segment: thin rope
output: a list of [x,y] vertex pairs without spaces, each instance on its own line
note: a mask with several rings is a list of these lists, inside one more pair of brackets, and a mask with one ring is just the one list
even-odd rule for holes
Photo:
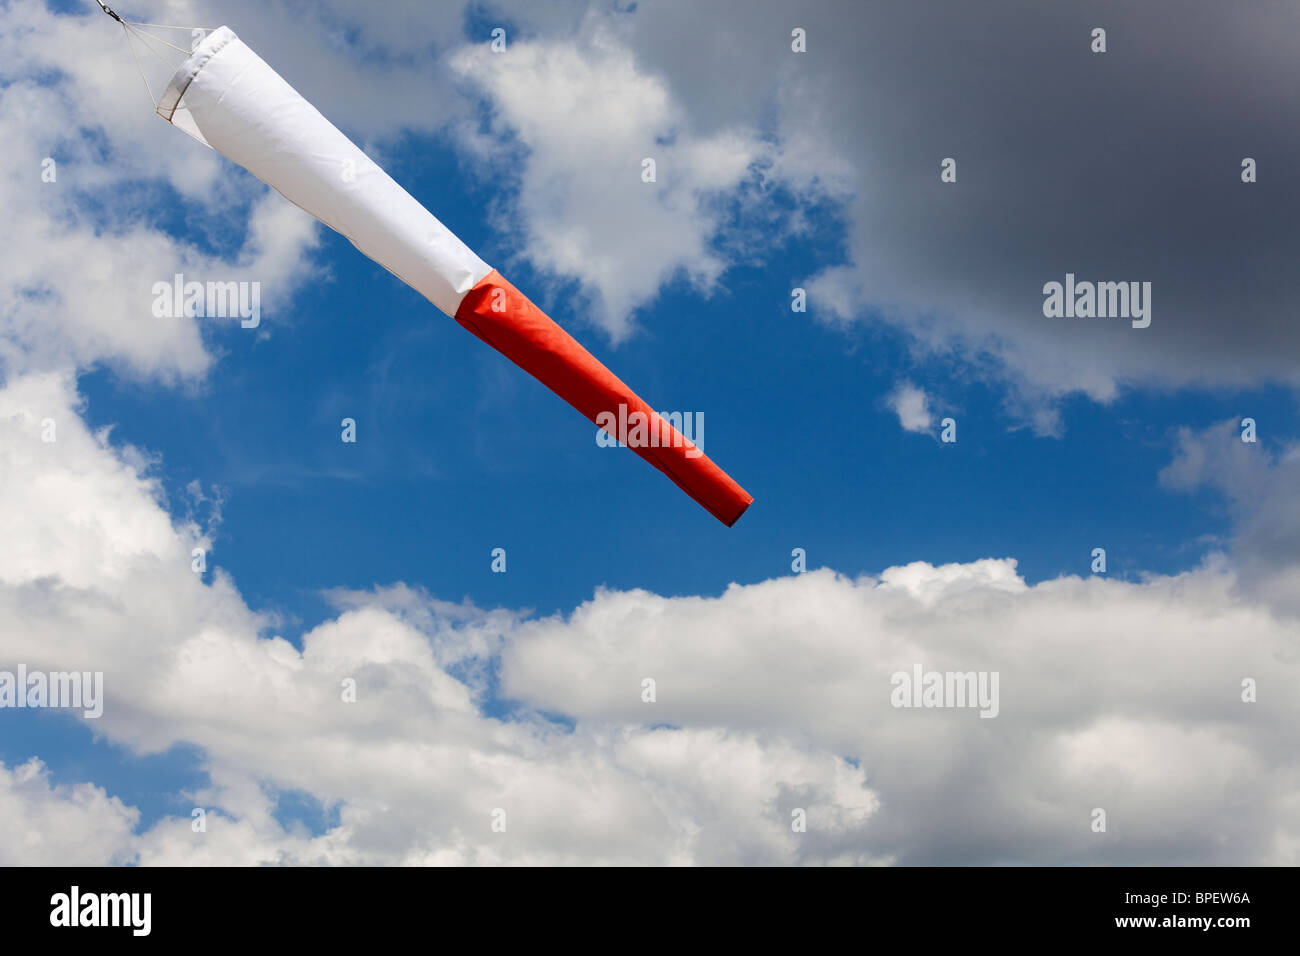
[[141,78],[145,86],[151,101],[157,110],[158,101],[152,93],[152,90],[143,70],[131,39],[131,34],[123,22],[123,30],[128,46]]
[[162,38],[151,35],[128,24],[133,33],[142,38],[155,41],[164,45],[188,57],[192,51],[175,45]]
[[132,31],[134,35],[138,38],[145,49],[170,70],[174,71],[177,67],[177,64],[171,62],[143,39],[147,35],[141,34],[137,31]]
[[177,64],[170,60],[156,49],[149,44],[145,35],[136,31],[132,31],[133,35],[153,56],[173,70],[175,69]]
[[157,24],[134,21],[123,21],[134,26],[144,26],[165,29],[169,29],[188,32],[197,29],[207,32],[212,32],[218,28],[198,27],[190,27],[176,26]]

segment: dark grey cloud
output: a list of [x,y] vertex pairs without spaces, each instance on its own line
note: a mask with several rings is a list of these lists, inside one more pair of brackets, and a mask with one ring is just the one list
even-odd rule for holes
[[[1296,317],[1294,265],[1300,257],[1300,193],[1290,185],[1300,156],[1300,125],[1294,92],[1300,85],[1300,59],[1294,55],[1300,7],[1285,3],[1150,2],[1126,3],[951,2],[873,3],[845,2],[645,3],[624,20],[626,40],[646,69],[664,74],[699,131],[773,118],[787,176],[847,190],[851,268],[814,283],[813,315],[884,322],[906,330],[923,351],[940,350],[979,363],[990,357],[1030,403],[1076,389],[1105,400],[1120,386],[1251,385],[1265,381],[1300,382],[1300,325]],[[1114,319],[1047,319],[1042,315],[1043,283],[1063,280],[1068,271],[1082,280],[1152,282],[1153,322],[1144,330]],[[808,53],[790,52],[790,29],[807,29]],[[957,159],[957,184],[940,183],[940,161]],[[1259,182],[1241,182],[1242,158],[1257,160]],[[1090,51],[1094,27],[1106,29],[1107,53]]]

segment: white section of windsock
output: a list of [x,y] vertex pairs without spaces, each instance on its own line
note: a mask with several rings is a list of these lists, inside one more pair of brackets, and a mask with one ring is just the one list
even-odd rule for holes
[[453,318],[464,296],[492,269],[312,106],[226,26],[209,33],[178,70],[157,107],[160,115],[238,164],[352,242],[364,254],[378,262]]

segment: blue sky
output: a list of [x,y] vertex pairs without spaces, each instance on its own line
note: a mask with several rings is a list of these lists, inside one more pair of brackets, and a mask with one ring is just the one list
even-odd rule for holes
[[[280,634],[302,651],[305,635],[340,615],[326,592],[381,589],[402,582],[436,599],[541,618],[569,614],[601,590],[646,591],[664,598],[718,597],[732,584],[755,585],[791,574],[791,549],[806,548],[809,569],[826,567],[851,578],[918,561],[936,565],[1013,557],[1027,586],[1088,573],[1093,547],[1107,549],[1109,577],[1132,583],[1197,571],[1210,553],[1230,548],[1238,523],[1222,493],[1204,485],[1180,491],[1159,478],[1178,454],[1180,429],[1196,434],[1247,415],[1259,422],[1261,455],[1281,457],[1300,429],[1295,390],[1262,373],[1256,385],[1138,379],[1117,371],[1118,396],[1105,402],[1070,388],[1042,399],[1060,412],[1060,430],[1046,435],[1017,410],[1024,392],[958,337],[931,351],[868,302],[846,323],[813,295],[807,315],[790,311],[791,289],[860,255],[852,203],[747,175],[736,208],[703,238],[728,264],[710,290],[678,271],[631,315],[637,331],[616,345],[591,310],[590,287],[538,265],[511,210],[527,200],[528,179],[498,178],[446,128],[359,129],[344,116],[337,124],[379,155],[392,176],[658,409],[703,412],[706,452],[756,498],[736,526],[728,530],[630,451],[597,447],[593,425],[332,232],[321,228],[304,270],[261,279],[292,290],[265,309],[256,332],[219,320],[199,320],[204,350],[216,358],[207,373],[177,384],[131,373],[111,353],[75,367],[86,427],[108,428],[114,453],[147,450],[173,519],[187,515],[191,482],[221,500],[205,582],[226,572],[251,612],[273,615],[261,637]],[[56,787],[90,781],[141,812],[137,835],[170,816],[187,816],[191,792],[209,786],[203,745],[183,743],[149,756],[64,714],[25,711],[0,720],[0,761],[11,767],[39,756]],[[224,160],[217,174],[236,201],[221,214],[157,180],[93,185],[72,203],[83,223],[111,229],[121,205],[98,206],[110,191],[136,198],[151,227],[176,241],[176,258],[153,262],[158,279],[184,269],[183,242],[212,257],[231,256],[248,241],[248,218],[265,187]],[[905,430],[887,398],[904,381],[925,390],[937,412],[957,421],[957,442]],[[562,26],[521,24],[489,7],[473,7],[461,18],[459,45],[476,44],[499,21],[524,41],[565,42]],[[339,814],[312,794],[286,785],[275,818],[319,835],[339,825]],[[486,715],[538,712],[572,727],[564,707],[521,703],[494,681],[480,705]],[[159,121],[145,140],[177,156],[202,149]],[[504,139],[501,154],[526,167],[530,147]],[[803,229],[764,233],[798,209]],[[340,419],[357,420],[357,444],[340,442]],[[491,573],[491,551],[506,548],[508,572]],[[211,517],[211,502],[192,512],[201,523]]]

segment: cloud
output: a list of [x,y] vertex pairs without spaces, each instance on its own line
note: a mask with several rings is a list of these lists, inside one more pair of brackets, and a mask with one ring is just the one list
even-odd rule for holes
[[887,404],[898,417],[901,427],[908,432],[928,433],[934,424],[929,398],[924,390],[909,382],[902,382],[887,398]]
[[132,833],[140,814],[92,784],[52,785],[48,772],[40,760],[34,758],[10,769],[0,762],[0,817],[7,821],[8,836],[0,846],[0,865],[8,867],[53,865],[97,867],[133,863]]
[[[902,330],[922,354],[996,357],[1004,378],[1028,401],[1045,401],[1074,391],[1107,402],[1123,387],[1254,386],[1266,380],[1297,384],[1295,366],[1283,360],[1300,342],[1284,320],[1291,283],[1276,244],[1294,242],[1280,182],[1241,183],[1241,157],[1294,149],[1297,131],[1281,122],[1271,92],[1261,101],[1249,91],[1289,89],[1298,69],[1276,40],[1295,28],[1296,10],[1276,6],[1236,19],[1208,2],[1176,7],[1196,28],[1172,32],[1161,26],[1173,3],[1108,9],[1109,53],[1092,54],[1087,44],[1090,28],[1065,9],[1011,2],[980,10],[944,3],[943,27],[936,29],[930,5],[826,6],[811,12],[808,69],[838,91],[821,121],[791,110],[786,136],[812,136],[824,150],[853,161],[860,174],[850,207],[850,265],[837,279],[839,292],[825,301],[836,320],[880,318]],[[1154,303],[1152,328],[1135,331],[1122,322],[1044,319],[1041,287],[1070,271],[1086,280],[1151,280]],[[1068,101],[1071,127],[1086,133],[1063,140],[1047,133],[1056,104]],[[1124,131],[1126,162],[1117,162],[1101,131]],[[939,161],[957,158],[958,182],[940,183]],[[1173,63],[1187,81],[1176,88],[1163,81]],[[845,29],[844,19],[870,18],[871,31]],[[1186,65],[1214,64],[1214,79]],[[1231,315],[1234,335],[1223,336],[1223,321]],[[810,284],[810,303],[824,286]],[[999,50],[993,65],[982,54]]]
[[[920,562],[851,580],[826,569],[732,588],[714,598],[603,590],[569,614],[543,618],[438,601],[409,586],[332,593],[338,612],[293,643],[275,636],[272,618],[250,611],[214,551],[209,581],[190,571],[189,548],[203,541],[200,528],[170,519],[143,454],[119,453],[82,424],[70,378],[50,375],[16,378],[0,389],[0,538],[0,643],[5,659],[37,669],[103,670],[106,710],[93,729],[135,753],[159,753],[181,741],[198,748],[211,782],[191,798],[208,812],[208,831],[194,834],[188,813],[127,835],[132,810],[120,810],[99,855],[151,863],[623,863],[1294,862],[1297,833],[1294,685],[1300,624],[1243,597],[1230,567],[1222,566],[1135,583],[1066,577],[1028,586],[1009,558],[936,566]],[[1000,672],[1000,715],[989,721],[968,710],[898,710],[890,706],[891,674],[920,664],[927,669]],[[282,792],[303,793],[327,811],[317,833],[279,822],[275,808]],[[7,816],[18,828],[47,826],[45,798],[20,800]],[[493,672],[510,716],[487,716]],[[1089,831],[1092,808],[1108,810],[1108,834]],[[1241,702],[1242,679],[1258,682],[1259,703]],[[63,863],[58,842],[27,857]],[[41,441],[41,420],[58,421],[56,442]],[[808,833],[790,829],[794,810],[807,811]],[[494,809],[506,810],[506,833],[490,830]],[[641,699],[644,679],[656,680],[656,701]],[[356,703],[343,702],[344,680],[356,681]]]
[[1161,483],[1172,489],[1186,491],[1210,488],[1226,500],[1233,520],[1233,532],[1227,547],[1233,566],[1238,568],[1238,583],[1244,593],[1284,613],[1300,616],[1300,477],[1300,444],[1282,443],[1276,452],[1271,453],[1266,431],[1253,442],[1243,441],[1242,419],[1236,417],[1201,430],[1183,428],[1178,430],[1176,453],[1170,464],[1160,474]]
[[[0,313],[0,373],[55,372],[107,363],[127,378],[168,384],[195,383],[207,375],[221,332],[237,323],[189,317],[159,318],[153,315],[154,285],[182,272],[190,280],[261,282],[265,310],[283,309],[296,287],[313,272],[307,257],[318,239],[314,220],[259,185],[230,175],[229,164],[169,128],[152,113],[123,41],[103,18],[56,16],[34,3],[9,10],[0,43],[0,132],[11,158],[0,173],[0,202],[7,224],[0,242],[0,286],[7,291]],[[198,225],[179,238],[161,226],[178,195]],[[228,228],[243,235],[230,252],[213,252],[212,236]]]
[[[593,300],[589,318],[618,342],[632,334],[634,311],[653,300],[664,283],[680,273],[707,296],[729,263],[711,248],[711,239],[721,226],[720,214],[710,206],[710,197],[737,189],[766,152],[752,129],[723,129],[704,136],[692,131],[688,113],[662,78],[643,69],[630,49],[602,18],[592,15],[576,37],[517,40],[502,54],[481,44],[465,47],[451,58],[452,69],[485,93],[493,113],[489,134],[474,136],[467,127],[462,141],[493,161],[493,175],[518,186],[518,196],[495,215],[500,233],[537,268],[556,277],[576,279]],[[646,159],[654,162],[654,182],[646,182]]]
[[[505,693],[535,707],[562,708],[581,724],[628,724],[648,719],[634,690],[645,675],[658,682],[654,719],[676,726],[787,735],[858,760],[879,803],[861,852],[910,864],[1282,862],[1293,859],[1300,822],[1294,797],[1300,771],[1285,729],[1299,717],[1293,687],[1300,662],[1294,654],[1300,627],[1237,595],[1231,572],[1210,569],[1135,583],[1067,577],[1027,586],[1008,559],[958,565],[915,564],[854,580],[824,570],[729,589],[718,598],[668,598],[642,591],[603,591],[569,615],[527,623],[502,651]],[[920,665],[926,670],[1000,673],[1000,713],[987,721],[971,710],[919,711],[891,707],[891,675]],[[1241,682],[1249,677],[1268,692],[1258,703],[1243,703]],[[1108,833],[1090,832],[1090,812],[1100,806],[1108,813]]]
[[[105,711],[94,731],[136,753],[161,753],[180,741],[200,747],[211,784],[192,798],[208,812],[208,831],[194,834],[188,815],[166,819],[115,850],[147,863],[282,862],[381,863],[862,861],[853,844],[832,837],[860,832],[876,806],[862,774],[835,752],[807,748],[799,739],[718,728],[665,728],[646,725],[571,727],[526,710],[505,721],[484,715],[485,681],[473,665],[490,662],[521,616],[438,602],[400,585],[371,594],[333,592],[340,613],[304,634],[299,647],[273,634],[273,620],[248,609],[214,551],[208,583],[190,570],[190,548],[205,543],[198,527],[171,522],[156,482],[140,471],[148,456],[119,453],[84,427],[69,377],[46,375],[15,378],[0,389],[0,536],[9,543],[0,559],[0,643],[4,659],[33,669],[103,671]],[[275,792],[304,792],[338,818],[316,837],[277,823]],[[824,840],[805,844],[789,829],[790,813],[797,806],[822,822]],[[15,827],[46,825],[37,808],[23,804],[9,818]],[[506,834],[490,830],[495,808],[507,811]],[[56,441],[42,441],[42,421],[57,421]],[[344,681],[356,681],[356,703],[344,702]],[[707,780],[697,774],[702,762],[716,769]],[[60,862],[57,845],[43,859]]]

